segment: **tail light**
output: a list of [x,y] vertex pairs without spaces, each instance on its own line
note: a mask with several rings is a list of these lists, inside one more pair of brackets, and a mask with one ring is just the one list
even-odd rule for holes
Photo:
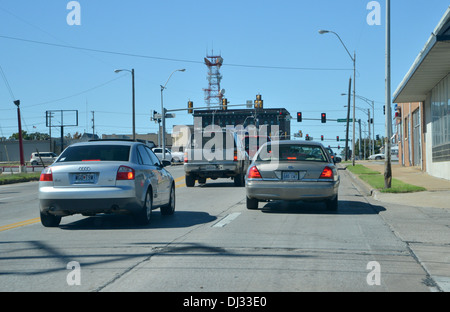
[[333,170],[329,167],[328,166],[324,168],[320,176],[321,179],[333,179],[334,177]]
[[262,179],[261,175],[259,171],[256,166],[252,166],[249,170],[248,177],[248,179]]
[[53,177],[51,168],[47,168],[43,170],[40,176],[40,180],[39,181],[47,182],[51,182],[53,181]]
[[116,180],[134,180],[135,178],[135,170],[129,167],[125,166],[120,166],[117,173]]
[[188,155],[186,151],[184,154],[184,163],[188,163]]
[[234,154],[233,161],[237,161],[238,159],[237,152],[235,149]]

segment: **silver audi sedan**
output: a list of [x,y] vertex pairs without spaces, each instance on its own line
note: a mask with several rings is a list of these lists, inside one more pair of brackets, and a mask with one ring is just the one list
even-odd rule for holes
[[338,190],[340,181],[336,167],[325,148],[321,143],[309,141],[285,140],[287,141],[274,141],[266,143],[259,149],[247,171],[246,186],[247,209],[257,209],[260,201],[284,200],[289,201],[324,201],[328,210],[338,210]]
[[54,163],[43,170],[40,177],[39,188],[40,216],[42,224],[47,227],[58,227],[62,217],[75,214],[90,216],[101,213],[119,213],[132,214],[137,223],[144,225],[150,223],[152,210],[160,208],[162,215],[172,215],[175,210],[175,190],[174,179],[164,167],[171,163],[166,161],[161,162],[147,145],[133,141],[106,141],[93,141],[74,144],[65,149]]

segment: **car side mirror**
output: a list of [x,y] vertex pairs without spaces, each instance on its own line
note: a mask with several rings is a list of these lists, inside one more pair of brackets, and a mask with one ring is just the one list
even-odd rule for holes
[[166,167],[171,165],[171,162],[167,160],[163,160],[161,161],[162,167]]

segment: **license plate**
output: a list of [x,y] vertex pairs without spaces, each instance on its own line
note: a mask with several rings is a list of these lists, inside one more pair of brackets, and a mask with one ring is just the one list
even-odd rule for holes
[[216,165],[208,165],[204,167],[206,171],[207,170],[216,170],[217,169]]
[[282,175],[282,179],[285,180],[298,180],[299,178],[299,173],[297,172],[283,172]]
[[95,179],[95,174],[93,173],[83,173],[81,174],[75,174],[75,177],[74,182],[77,183],[94,183]]

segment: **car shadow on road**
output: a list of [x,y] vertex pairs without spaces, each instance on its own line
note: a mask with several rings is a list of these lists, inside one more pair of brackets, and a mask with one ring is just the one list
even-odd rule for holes
[[[59,227],[64,230],[103,230],[116,229],[135,230],[150,229],[173,228],[185,228],[214,221],[218,218],[205,212],[187,211],[179,211],[170,216],[164,216],[157,210],[152,211],[152,220],[148,225],[142,226],[137,225],[132,217],[128,215],[108,214],[101,214],[96,216],[84,218],[73,222],[62,223]],[[64,218],[61,220],[64,222]]]
[[260,203],[260,210],[265,213],[274,213],[297,214],[314,214],[347,215],[358,215],[377,214],[382,211],[386,211],[384,207],[370,204],[365,202],[355,201],[339,200],[337,211],[328,211],[324,202],[308,202],[298,201],[294,202],[282,201],[275,201],[267,203]]

